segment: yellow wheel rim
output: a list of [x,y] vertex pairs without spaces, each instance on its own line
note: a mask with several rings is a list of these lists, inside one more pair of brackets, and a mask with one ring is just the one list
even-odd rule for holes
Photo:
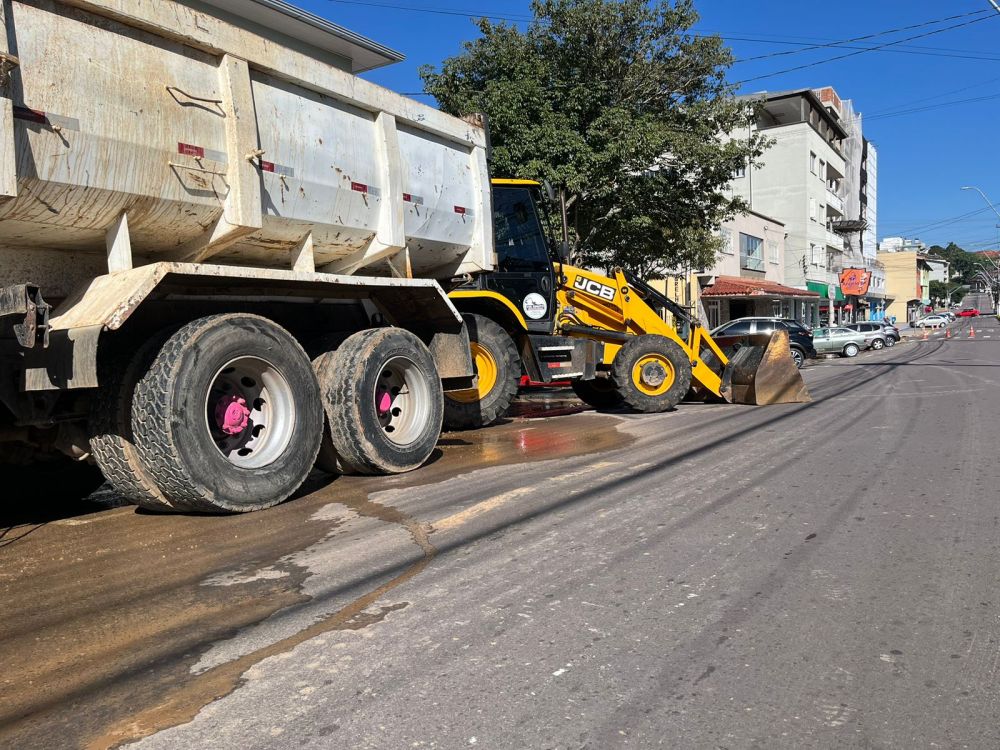
[[475,369],[478,376],[478,387],[470,389],[445,393],[447,397],[454,401],[462,403],[471,403],[482,401],[494,388],[498,382],[499,368],[497,362],[491,351],[477,342],[471,342],[471,352]]
[[644,395],[656,397],[665,394],[674,384],[676,375],[673,365],[665,355],[653,353],[644,356],[637,360],[632,369],[632,383]]

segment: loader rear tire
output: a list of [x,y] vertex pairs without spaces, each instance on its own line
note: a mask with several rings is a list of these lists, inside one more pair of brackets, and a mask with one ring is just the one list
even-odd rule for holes
[[99,469],[110,486],[125,499],[143,509],[158,512],[173,512],[189,510],[181,503],[169,501],[159,489],[141,461],[136,447],[131,418],[133,400],[136,386],[169,334],[165,333],[150,339],[137,350],[117,353],[100,362],[100,388],[92,402],[89,423],[89,440],[91,452]]
[[444,428],[450,430],[461,430],[481,428],[494,422],[505,414],[517,392],[518,380],[521,370],[519,357],[513,339],[499,324],[484,316],[473,314],[463,314],[469,334],[473,358],[479,380],[477,388],[448,392],[444,396]]
[[302,346],[284,329],[263,317],[244,313],[206,316],[183,326],[164,343],[136,387],[132,413],[132,427],[139,456],[156,486],[172,504],[182,504],[191,510],[210,513],[254,511],[279,504],[299,488],[314,465],[322,436],[323,412],[318,383]]
[[655,413],[667,411],[677,405],[684,397],[691,385],[692,371],[690,359],[682,347],[667,337],[653,334],[647,334],[629,338],[616,355],[611,368],[612,379],[622,400],[631,408],[642,413]]
[[617,387],[610,377],[603,377],[590,380],[574,379],[571,383],[572,388],[577,397],[586,404],[598,410],[619,408],[623,406],[622,396]]
[[443,396],[440,378],[431,354],[419,338],[404,329],[388,327],[361,331],[346,339],[334,353],[320,379],[323,383],[323,400],[327,415],[331,442],[342,472],[369,475],[402,473],[419,467],[430,457],[440,436],[443,416]]

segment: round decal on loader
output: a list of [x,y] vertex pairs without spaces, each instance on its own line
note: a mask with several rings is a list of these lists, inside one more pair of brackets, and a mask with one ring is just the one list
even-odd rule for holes
[[538,320],[545,317],[548,308],[546,299],[541,295],[537,293],[530,293],[524,297],[522,305],[525,315],[532,320]]

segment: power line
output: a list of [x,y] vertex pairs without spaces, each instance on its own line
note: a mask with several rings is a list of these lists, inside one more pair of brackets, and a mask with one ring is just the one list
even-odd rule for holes
[[1000,92],[995,94],[956,100],[906,109],[893,112],[887,112],[864,117],[864,122],[870,122],[884,119],[918,113],[966,103],[989,101],[1000,99]]
[[[869,46],[859,46],[838,43],[831,46],[843,49],[859,50],[867,52],[872,51],[942,58],[995,62],[1000,61],[1000,56],[989,53],[970,52],[960,53],[937,51],[933,48],[925,48],[918,46],[911,46],[896,48],[880,48]],[[722,36],[724,40],[728,42],[740,41],[772,44],[803,45],[806,43],[784,41],[773,39],[733,36]],[[747,58],[734,61],[734,63],[740,63],[752,58]],[[796,50],[790,54],[799,52],[805,50]]]
[[937,230],[949,225],[957,223],[990,210],[988,206],[965,213],[932,222],[919,225],[898,231],[900,235],[918,234],[922,232]]
[[991,11],[981,10],[968,13],[950,16],[931,21],[919,23],[832,42],[807,46],[801,49],[780,51],[736,60],[735,63],[740,63],[791,55],[815,50],[840,47],[841,45],[868,40],[938,24],[954,20],[976,16],[983,16]]
[[[754,34],[743,29],[741,30],[702,32],[701,36],[719,36],[724,38],[765,43],[805,45],[839,41],[834,39],[819,37],[809,37],[797,35],[765,34],[758,34],[744,38],[735,35]],[[973,55],[994,55],[995,53],[991,51],[923,45],[902,45],[900,49],[905,49],[921,51],[929,51],[950,52]]]
[[[822,60],[752,77],[736,82],[735,85],[741,86],[747,83],[805,69],[848,58],[900,44],[904,42],[935,35],[981,22],[987,20],[998,18],[996,14],[981,16],[972,20],[916,35],[892,42],[888,42],[865,50],[854,51]],[[939,23],[940,21],[927,23]]]

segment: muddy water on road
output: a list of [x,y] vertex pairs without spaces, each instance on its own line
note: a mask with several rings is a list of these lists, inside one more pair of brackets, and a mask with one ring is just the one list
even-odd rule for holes
[[[535,415],[580,411],[580,405],[546,400],[521,404],[508,423],[477,432],[445,433],[431,462],[416,473],[385,478],[313,477],[302,497],[270,510],[245,516],[151,516],[126,507],[32,524],[0,518],[0,528],[12,542],[0,547],[0,747],[107,747],[190,719],[203,705],[233,689],[250,665],[326,630],[363,627],[374,619],[367,611],[386,591],[419,573],[434,557],[422,523],[368,500],[369,493],[432,484],[472,469],[587,454],[624,446],[630,439],[618,432],[616,417],[588,413],[555,419],[533,419]],[[295,566],[233,586],[203,586],[206,577],[235,568],[281,568],[281,559],[331,536],[341,521],[317,518],[317,511],[335,501],[359,515],[403,526],[420,550],[418,560],[400,574],[304,632],[195,677],[189,670],[212,643],[223,640],[283,609],[309,599],[299,590],[305,572]]]

